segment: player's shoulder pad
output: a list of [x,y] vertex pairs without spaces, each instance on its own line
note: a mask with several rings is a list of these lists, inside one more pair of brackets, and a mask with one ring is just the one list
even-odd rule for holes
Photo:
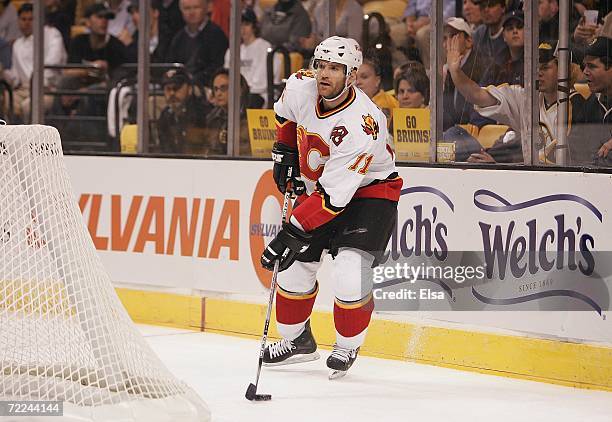
[[301,69],[296,72],[290,76],[286,83],[286,89],[301,90],[316,89],[316,83],[315,74],[312,70],[306,69]]

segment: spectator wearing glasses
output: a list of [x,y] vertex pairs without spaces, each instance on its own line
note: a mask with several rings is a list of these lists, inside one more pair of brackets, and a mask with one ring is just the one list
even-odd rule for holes
[[224,56],[229,44],[223,30],[208,18],[208,0],[180,0],[180,7],[186,26],[173,37],[164,61],[182,63],[192,76],[196,84],[202,86],[209,86],[213,72],[223,65]]
[[167,106],[163,109],[157,122],[157,126],[161,152],[176,154],[203,154],[205,149],[205,118],[211,107],[208,103],[195,95],[191,75],[185,70],[181,68],[170,70],[163,75],[162,85]]
[[[208,142],[204,152],[205,155],[226,155],[228,138],[227,136],[228,122],[229,90],[229,69],[221,68],[214,73],[212,77],[212,95],[211,102],[214,107],[206,116],[206,127],[207,133],[206,138]],[[244,77],[241,74],[240,83],[241,92],[240,103],[240,149],[239,154],[242,156],[247,156],[251,154],[246,115],[246,108],[249,107],[249,87]]]

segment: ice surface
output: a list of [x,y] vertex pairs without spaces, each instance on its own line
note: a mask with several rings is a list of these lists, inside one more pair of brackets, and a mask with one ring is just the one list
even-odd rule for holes
[[272,402],[249,402],[243,397],[248,384],[254,381],[260,341],[221,335],[149,326],[139,326],[148,341],[171,371],[188,383],[203,397],[211,409],[214,422],[267,421],[309,422],[330,421],[363,422],[367,421],[384,422],[408,421],[415,422],[489,422],[544,421],[549,422],[612,421],[612,393],[585,390],[403,362],[360,356],[346,377],[332,381],[328,380],[325,360],[330,352],[323,349],[321,360],[284,367],[263,368],[258,392],[272,394]]

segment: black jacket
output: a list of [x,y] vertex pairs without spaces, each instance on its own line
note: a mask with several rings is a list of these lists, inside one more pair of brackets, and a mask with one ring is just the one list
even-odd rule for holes
[[571,165],[583,165],[612,166],[612,155],[606,158],[602,158],[595,156],[602,144],[612,138],[612,98],[593,94],[587,99],[582,101],[580,105],[573,105],[572,112],[572,126],[568,141],[569,147],[569,160]]
[[165,61],[171,63],[175,62],[184,64],[186,69],[193,77],[195,82],[199,85],[210,85],[210,78],[217,69],[223,66],[225,53],[229,45],[228,40],[221,28],[209,20],[204,28],[195,37],[191,37],[187,32],[186,27],[176,34],[171,43]]
[[166,153],[191,154],[200,154],[205,142],[204,130],[206,117],[211,108],[211,104],[193,95],[186,99],[184,104],[175,111],[168,106],[163,109],[157,122],[157,126],[159,138],[160,151]]

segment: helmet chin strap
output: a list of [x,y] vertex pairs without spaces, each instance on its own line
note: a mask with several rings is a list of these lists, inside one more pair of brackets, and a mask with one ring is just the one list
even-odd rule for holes
[[349,81],[348,75],[349,77],[348,73],[346,76],[345,85],[344,89],[336,96],[332,98],[327,98],[323,96],[321,97],[324,101],[328,102],[332,102],[335,101],[341,97],[349,88],[352,84],[349,84],[348,79]]

